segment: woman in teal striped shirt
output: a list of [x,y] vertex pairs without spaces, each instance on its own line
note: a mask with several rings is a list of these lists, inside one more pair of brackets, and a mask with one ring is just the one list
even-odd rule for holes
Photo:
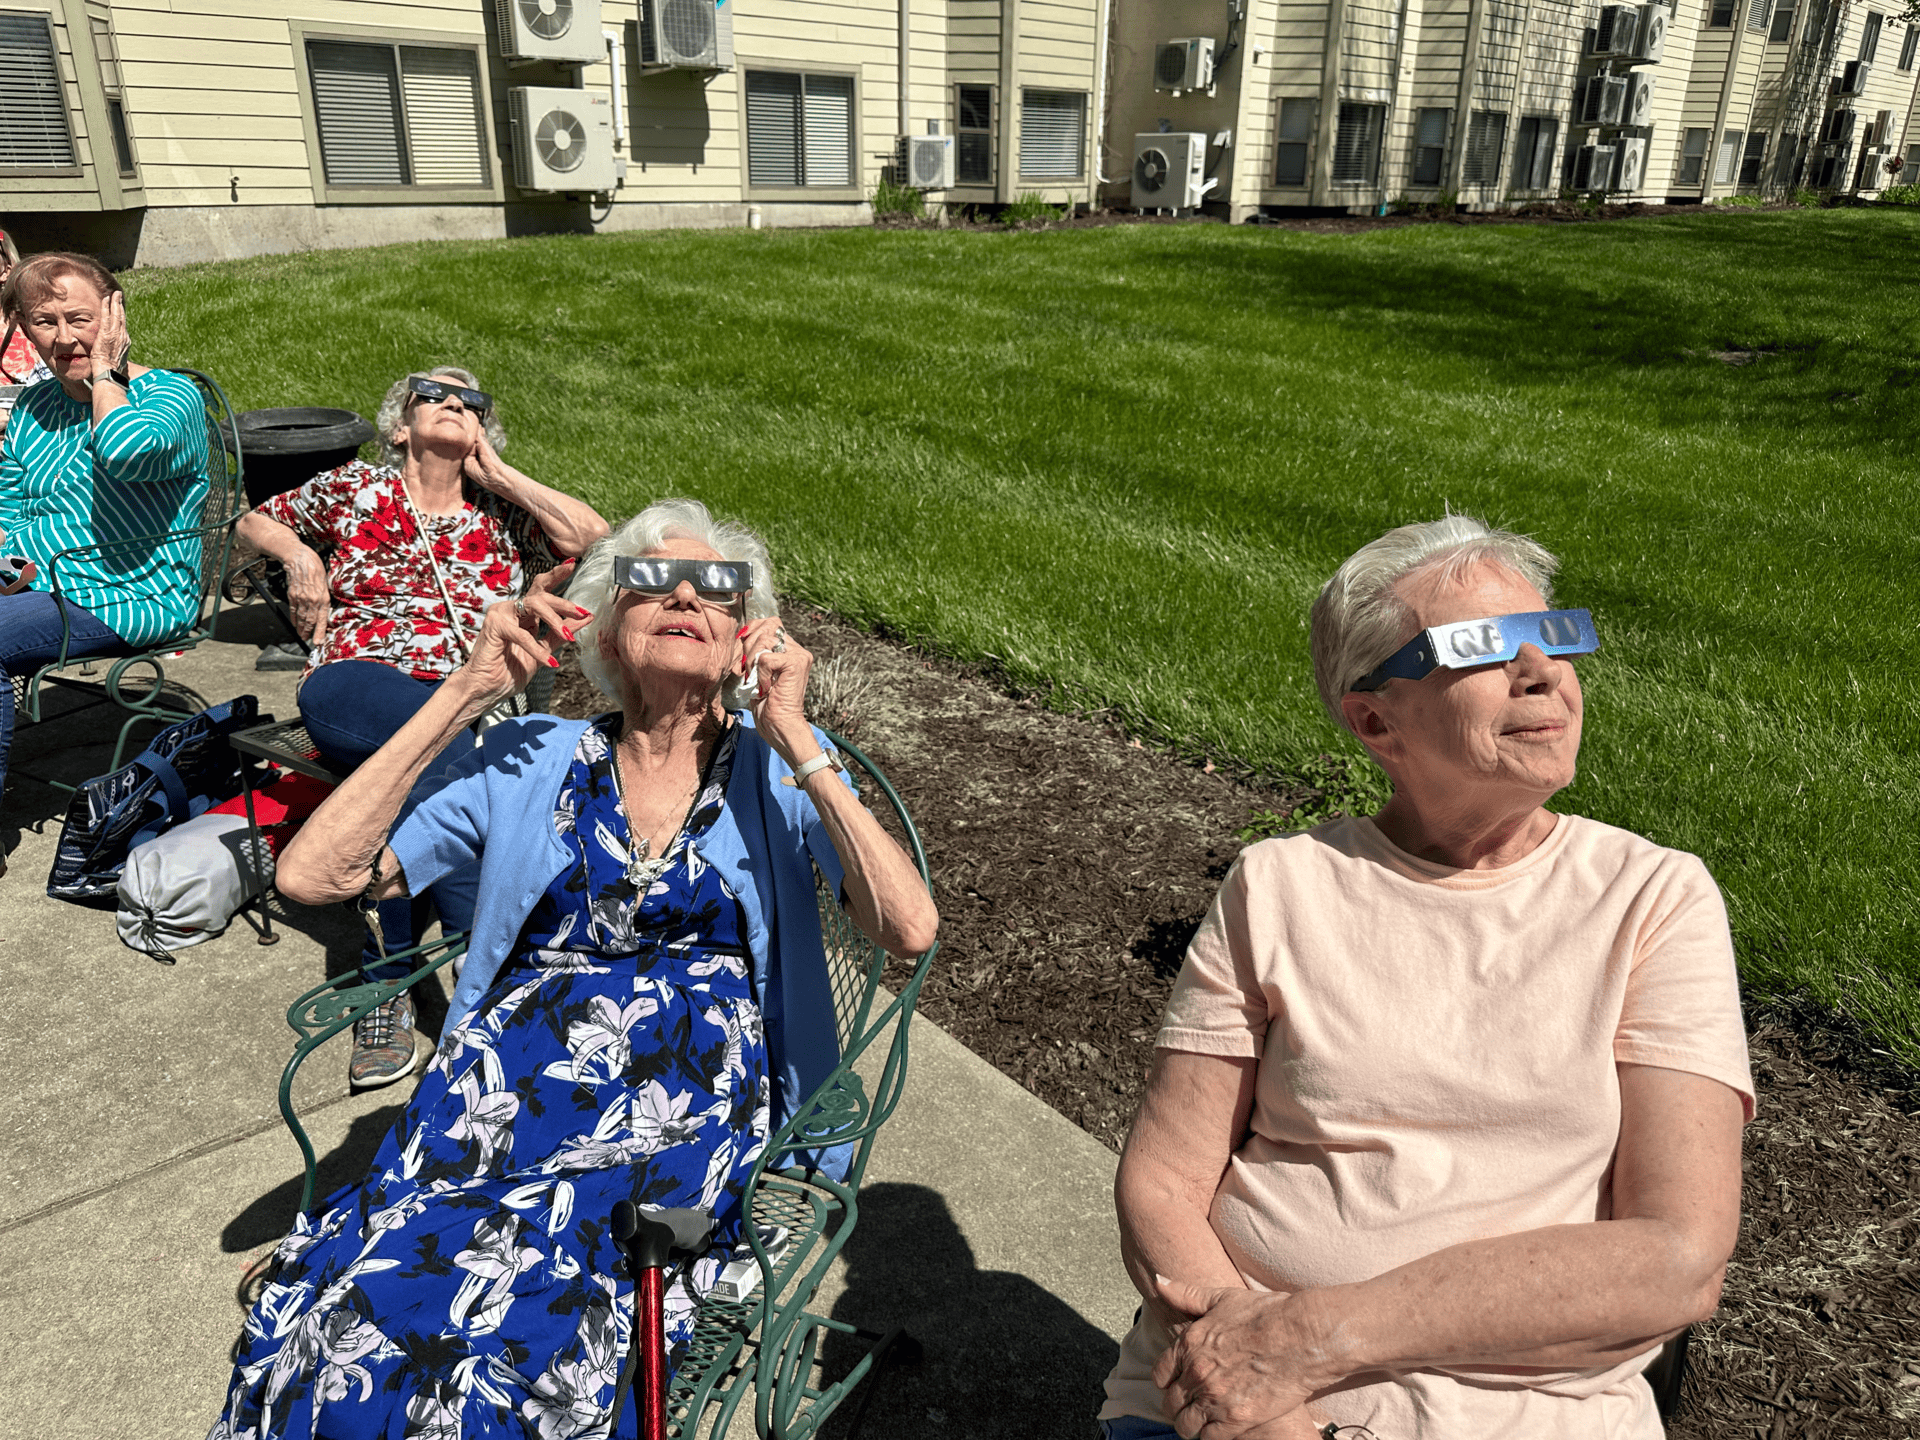
[[[205,424],[199,394],[187,377],[126,362],[129,345],[122,289],[109,272],[87,256],[47,252],[16,267],[0,296],[0,311],[17,318],[54,378],[30,387],[17,401],[0,456],[0,553],[26,556],[38,569],[30,588],[0,596],[0,782],[3,786],[14,725],[12,678],[59,658],[64,632],[68,658],[131,653],[192,624],[200,603],[201,543],[191,533],[154,544],[143,538],[198,526],[208,488]],[[50,560],[73,547],[101,547],[58,566],[64,605],[51,594]]]

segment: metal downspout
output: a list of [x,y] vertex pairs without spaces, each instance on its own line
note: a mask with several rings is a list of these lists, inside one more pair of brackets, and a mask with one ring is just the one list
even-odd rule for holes
[[618,32],[607,27],[602,32],[611,67],[612,136],[616,149],[623,147],[625,136],[622,40]]
[[1017,166],[1016,120],[1019,113],[1015,90],[1019,72],[1019,44],[1020,0],[1001,0],[999,115],[1000,119],[997,196],[1000,201],[1009,202],[1016,198]]
[[898,135],[905,136],[911,134],[910,101],[912,31],[911,0],[898,0]]

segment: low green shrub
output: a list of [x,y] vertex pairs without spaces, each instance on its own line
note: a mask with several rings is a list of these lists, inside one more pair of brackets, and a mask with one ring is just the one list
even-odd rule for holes
[[1817,191],[1807,188],[1803,188],[1794,192],[1790,198],[1790,203],[1803,208],[1819,208],[1823,202],[1821,195]]
[[1049,223],[1058,220],[1062,213],[1060,208],[1048,203],[1036,192],[1024,192],[1014,201],[1004,206],[998,218],[1003,225],[1014,226]]
[[883,177],[871,199],[875,219],[898,218],[922,219],[926,214],[924,197],[921,191],[909,186],[898,185]]
[[1761,208],[1763,201],[1756,195],[1732,195],[1719,198],[1716,202],[1719,207],[1728,208],[1756,209]]
[[1881,202],[1906,205],[1920,205],[1920,183],[1910,183],[1891,186],[1881,192],[1879,197]]

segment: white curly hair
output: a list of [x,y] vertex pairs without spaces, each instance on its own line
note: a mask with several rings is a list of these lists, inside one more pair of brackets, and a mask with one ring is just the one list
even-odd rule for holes
[[[378,410],[375,423],[382,465],[397,469],[405,462],[405,450],[395,443],[395,434],[401,426],[409,397],[407,382],[415,376],[452,379],[465,388],[485,390],[472,373],[462,368],[449,365],[439,365],[403,376],[391,386]],[[483,433],[496,452],[503,452],[507,444],[507,435],[498,417],[498,402],[483,419]]]
[[1341,729],[1349,729],[1340,702],[1354,682],[1383,662],[1417,633],[1416,616],[1396,591],[1400,583],[1415,572],[1438,566],[1442,582],[1456,579],[1483,561],[1498,564],[1532,585],[1551,606],[1553,576],[1560,562],[1532,538],[1493,528],[1471,515],[1448,515],[1439,519],[1399,526],[1363,546],[1339,566],[1311,607],[1310,645],[1316,685],[1327,712]]
[[[644,556],[658,552],[667,540],[679,538],[697,541],[724,559],[752,564],[754,584],[746,599],[745,618],[749,620],[778,616],[773,565],[764,541],[758,534],[739,522],[715,519],[701,501],[664,497],[623,523],[589,549],[567,587],[568,599],[592,612],[594,618],[577,632],[578,656],[583,673],[604,695],[624,703],[615,673],[600,653],[597,636],[602,617],[611,616],[618,591],[613,579],[613,562],[617,556]],[[722,704],[729,709],[746,709],[746,698],[736,677],[730,676],[722,686]]]

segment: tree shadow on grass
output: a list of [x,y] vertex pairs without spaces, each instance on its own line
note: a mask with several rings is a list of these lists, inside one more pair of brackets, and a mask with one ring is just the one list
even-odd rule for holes
[[[880,1183],[861,1190],[859,1223],[846,1247],[847,1287],[833,1305],[832,1318],[878,1332],[902,1325],[925,1348],[923,1361],[890,1366],[878,1377],[861,1431],[863,1438],[938,1434],[1044,1440],[1092,1437],[1104,1379],[1118,1357],[1117,1344],[1058,1298],[1022,1275],[977,1269],[973,1254],[937,1191],[916,1184]],[[823,1365],[830,1378],[845,1375],[866,1345],[834,1337],[823,1348]],[[863,1396],[857,1391],[823,1429],[823,1437],[844,1437]]]

